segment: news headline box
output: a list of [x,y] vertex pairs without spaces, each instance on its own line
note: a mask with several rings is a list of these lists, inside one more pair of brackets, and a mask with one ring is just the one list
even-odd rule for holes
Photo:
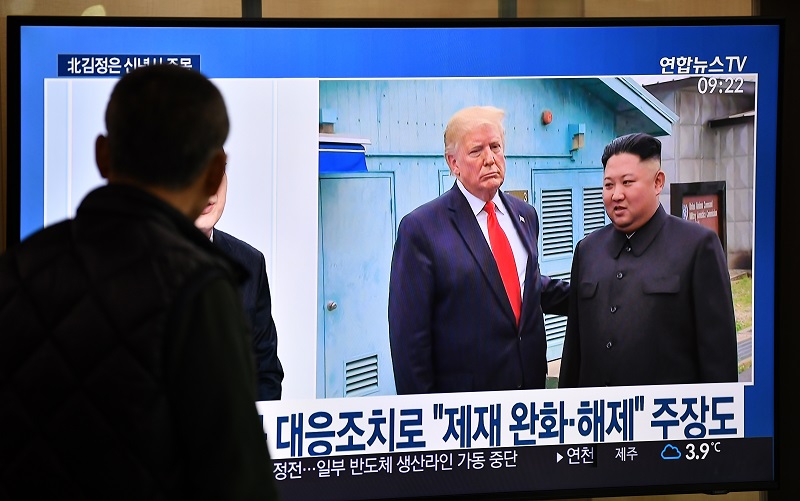
[[740,438],[744,436],[744,386],[740,383],[533,390],[297,400],[257,402],[257,409],[262,418],[266,437],[273,459],[421,451],[437,451],[577,444]]

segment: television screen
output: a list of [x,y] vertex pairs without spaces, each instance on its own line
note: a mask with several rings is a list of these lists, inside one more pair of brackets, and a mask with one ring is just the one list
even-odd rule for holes
[[[227,205],[218,227],[263,251],[271,288],[280,357],[285,373],[281,400],[256,402],[273,462],[273,474],[284,499],[542,498],[766,490],[776,484],[775,304],[776,208],[782,21],[751,18],[689,19],[323,21],[9,16],[8,21],[8,155],[7,240],[10,246],[52,223],[72,216],[85,193],[103,183],[94,163],[94,138],[104,132],[104,109],[115,81],[132,68],[155,63],[177,64],[201,71],[220,87],[230,114]],[[546,372],[536,384],[499,388],[476,381],[424,391],[398,391],[402,358],[390,335],[390,280],[401,221],[414,210],[457,189],[442,137],[452,114],[476,104],[504,110],[505,201],[530,205],[534,242],[540,275],[569,283],[577,244],[612,222],[604,206],[604,147],[619,136],[643,132],[660,139],[664,182],[658,198],[664,212],[716,231],[728,267],[735,313],[737,381],[559,387],[560,365],[568,332],[568,315],[544,311],[544,341],[534,349]],[[476,368],[499,356],[479,343],[465,346],[452,329],[453,354],[437,355],[444,379],[449,357],[466,356]],[[405,311],[409,323],[439,321],[431,311]],[[639,369],[619,362],[624,381],[646,381]],[[519,353],[506,354],[509,366],[519,363],[526,333],[520,333]],[[713,308],[727,301],[723,296],[697,299]],[[422,277],[426,270],[409,266],[403,276]],[[473,299],[490,293],[473,287]]]

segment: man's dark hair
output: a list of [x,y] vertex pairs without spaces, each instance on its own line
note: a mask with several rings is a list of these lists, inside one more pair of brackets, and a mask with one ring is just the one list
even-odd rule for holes
[[215,151],[222,148],[229,131],[229,120],[222,95],[214,84],[198,71],[170,64],[160,64],[137,68],[124,76],[116,84],[110,98],[105,117],[110,157],[110,169],[114,172],[148,185],[177,189],[185,188],[199,175]]
[[661,142],[656,138],[648,134],[642,133],[634,133],[618,137],[608,144],[605,148],[602,155],[602,164],[605,169],[607,162],[612,156],[623,153],[630,153],[639,157],[642,161],[652,159],[661,160]]

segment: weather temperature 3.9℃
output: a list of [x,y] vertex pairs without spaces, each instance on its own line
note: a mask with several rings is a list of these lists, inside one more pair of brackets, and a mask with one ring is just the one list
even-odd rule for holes
[[688,460],[704,460],[711,454],[715,454],[721,452],[721,442],[716,441],[714,442],[702,442],[698,444],[692,443],[687,443],[685,450],[685,458]]

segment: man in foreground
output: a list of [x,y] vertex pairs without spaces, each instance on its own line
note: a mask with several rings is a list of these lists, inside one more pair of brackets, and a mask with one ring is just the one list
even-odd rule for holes
[[255,381],[248,329],[235,279],[244,271],[209,242],[193,223],[217,189],[225,172],[226,155],[222,148],[230,128],[225,104],[219,90],[199,72],[165,64],[135,69],[117,82],[106,110],[106,134],[96,138],[96,164],[108,184],[87,194],[74,217],[34,234],[0,258],[0,427],[0,499],[275,499],[269,455],[255,405]]

